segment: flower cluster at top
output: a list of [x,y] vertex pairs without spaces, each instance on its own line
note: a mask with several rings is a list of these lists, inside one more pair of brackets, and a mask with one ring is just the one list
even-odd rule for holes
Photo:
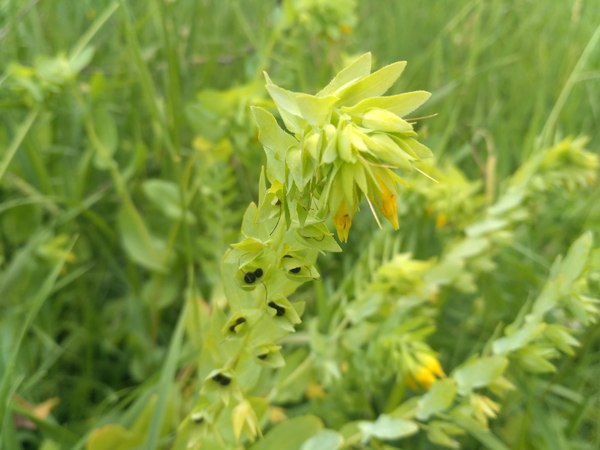
[[271,183],[279,183],[286,189],[285,196],[298,199],[297,209],[316,210],[333,219],[340,240],[346,242],[353,218],[363,197],[367,199],[370,209],[379,224],[376,209],[397,229],[399,225],[397,215],[397,201],[398,189],[405,182],[393,169],[413,169],[415,162],[431,156],[431,150],[416,140],[417,135],[411,122],[402,118],[424,103],[431,95],[426,91],[416,91],[387,96],[382,96],[396,81],[406,66],[406,62],[396,62],[371,73],[371,53],[359,57],[335,76],[329,84],[315,95],[292,92],[275,85],[266,74],[267,89],[274,101],[287,131],[283,130],[272,115],[263,108],[255,108],[254,113],[259,129],[259,136],[267,154],[267,177]]

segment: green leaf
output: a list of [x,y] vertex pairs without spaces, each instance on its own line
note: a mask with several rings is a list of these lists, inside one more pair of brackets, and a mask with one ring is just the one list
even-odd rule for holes
[[583,273],[588,261],[589,256],[592,248],[593,240],[591,232],[586,232],[575,241],[571,246],[566,256],[562,262],[559,273],[562,275],[567,292],[563,292],[563,294],[567,294],[571,284],[575,282]]
[[285,450],[300,450],[303,443],[322,430],[323,426],[322,422],[318,417],[308,415],[294,418],[277,425],[269,431],[261,441],[250,447],[250,450],[282,450],[282,443],[285,443]]
[[367,441],[373,437],[384,440],[391,440],[400,439],[417,433],[419,429],[418,425],[413,421],[391,417],[391,416],[383,414],[379,416],[375,422],[370,422],[364,421],[359,423],[359,428],[362,434],[363,441]]
[[142,439],[138,437],[123,427],[119,425],[110,424],[94,430],[90,435],[89,439],[86,446],[86,450],[131,450],[137,447],[142,443]]
[[450,378],[446,378],[444,379],[440,379],[434,383],[426,394],[419,400],[416,416],[418,420],[428,420],[432,415],[445,410],[452,404],[456,394],[456,383],[454,379]]
[[445,258],[452,259],[462,259],[471,258],[475,256],[479,255],[486,251],[490,246],[489,240],[485,238],[465,238],[457,244],[453,246]]
[[196,224],[196,218],[191,211],[185,210],[181,205],[181,200],[180,189],[174,182],[158,179],[148,179],[143,182],[142,188],[147,198],[168,218],[178,221],[184,219],[188,224]]
[[340,105],[353,105],[366,98],[382,95],[391,87],[401,74],[406,66],[405,60],[388,65],[344,89],[339,92],[340,100]]
[[380,97],[373,97],[362,100],[353,106],[347,107],[341,107],[342,111],[354,115],[362,114],[374,108],[384,109],[400,117],[402,117],[418,108],[430,98],[431,94],[425,91],[414,91],[396,95]]
[[556,358],[560,355],[557,349],[550,344],[540,343],[533,343],[518,350],[515,354],[515,358],[522,367],[524,369],[530,372],[538,374],[556,372],[556,367],[549,360]]
[[92,118],[94,125],[94,129],[100,145],[101,145],[103,150],[95,153],[94,162],[95,166],[100,169],[105,169],[109,168],[112,162],[112,158],[116,150],[118,141],[118,133],[115,121],[106,107],[99,107],[93,111]]
[[165,242],[151,234],[136,208],[131,203],[126,203],[121,209],[118,214],[117,220],[121,238],[124,248],[133,261],[150,270],[162,273],[166,272],[166,266],[164,260],[164,254],[166,247]]
[[508,359],[502,356],[491,356],[478,358],[466,363],[455,370],[451,377],[457,382],[458,392],[462,395],[466,395],[474,389],[486,386],[493,382],[502,375],[508,364]]
[[326,122],[330,115],[334,104],[338,101],[338,98],[334,96],[318,97],[306,94],[296,94],[296,102],[300,114],[308,123],[314,127],[320,127]]
[[531,322],[508,335],[497,339],[492,344],[493,353],[497,355],[504,355],[517,350],[526,345],[538,336],[544,331],[545,323]]
[[495,204],[488,208],[489,214],[498,216],[506,213],[515,208],[520,207],[523,203],[523,199],[525,195],[525,191],[520,190],[514,189],[509,189],[507,193],[499,200]]
[[270,95],[273,99],[287,128],[292,132],[297,133],[301,131],[305,124],[304,120],[297,102],[297,93],[284,89],[273,83],[266,72],[264,74],[266,81],[266,88]]
[[348,84],[365,77],[369,75],[371,70],[371,63],[372,57],[370,52],[364,54],[359,57],[349,65],[340,71],[327,86],[320,91],[317,95],[319,96],[323,96],[335,93],[339,89],[344,87]]
[[39,113],[39,109],[30,110],[30,112],[20,124],[11,142],[3,151],[2,159],[0,161],[0,181],[3,177],[18,149],[21,148],[21,144],[35,121]]
[[466,228],[465,231],[466,235],[470,237],[476,237],[500,230],[508,226],[509,222],[508,220],[489,217]]
[[73,74],[77,74],[89,64],[94,56],[95,50],[93,47],[86,47],[79,52],[74,55],[70,56],[69,61],[71,68]]
[[317,434],[309,439],[302,445],[301,450],[336,450],[340,449],[342,445],[344,440],[342,435],[335,431],[326,429],[321,431]]
[[298,144],[296,139],[281,128],[272,114],[263,108],[257,107],[253,107],[252,112],[259,130],[259,139],[264,147],[267,159],[267,176],[270,181],[276,180],[283,183],[285,179],[285,156],[288,149]]

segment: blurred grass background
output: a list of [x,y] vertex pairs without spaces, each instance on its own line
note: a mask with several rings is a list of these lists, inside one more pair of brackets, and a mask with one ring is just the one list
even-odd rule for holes
[[[418,115],[436,115],[423,122],[420,133],[441,161],[454,162],[473,178],[487,177],[495,187],[538,149],[563,136],[589,135],[591,150],[600,147],[600,2],[593,0],[521,1],[497,0],[359,1],[355,23],[341,29],[327,29],[328,23],[278,28],[283,13],[277,1],[251,0],[103,1],[1,0],[0,5],[0,400],[0,424],[3,449],[37,448],[43,435],[72,446],[101,418],[107,423],[134,399],[145,395],[158,378],[185,293],[211,298],[218,289],[218,263],[227,244],[236,238],[243,208],[254,199],[262,154],[246,110],[249,104],[265,102],[261,71],[286,88],[313,92],[333,75],[349,56],[372,51],[378,67],[400,58],[410,64],[394,91],[425,89],[434,94]],[[527,449],[528,425],[542,427],[538,434],[550,436],[543,448],[599,448],[600,403],[595,374],[600,370],[597,326],[587,337],[578,358],[567,362],[557,375],[578,397],[578,407],[550,415],[553,406],[533,401],[527,417],[545,418],[513,427]],[[599,188],[575,202],[558,202],[529,237],[530,251],[541,259],[556,253],[584,229],[600,229]],[[15,425],[13,409],[27,415],[24,401],[35,406],[53,397],[60,400],[51,417],[33,429]],[[357,242],[368,241],[371,233],[357,222]],[[492,180],[483,166],[491,155],[497,161]],[[555,420],[569,433],[557,438]],[[327,274],[335,281],[344,276],[342,269]],[[578,447],[564,440],[579,435]],[[418,251],[431,253],[425,241]],[[6,407],[15,393],[21,399]]]

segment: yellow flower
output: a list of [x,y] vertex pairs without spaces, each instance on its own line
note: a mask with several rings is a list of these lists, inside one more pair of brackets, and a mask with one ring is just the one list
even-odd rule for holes
[[307,386],[305,393],[307,398],[311,400],[314,399],[322,399],[326,397],[326,393],[322,385],[312,382]]
[[416,355],[418,360],[422,365],[424,367],[434,374],[439,377],[444,377],[446,376],[440,364],[438,359],[430,353],[423,353],[421,352]]
[[374,199],[371,193],[370,198],[378,207],[381,212],[392,225],[395,230],[399,228],[397,205],[397,197],[395,189],[396,187],[398,177],[390,170],[386,168],[372,167],[371,169],[371,173],[380,193],[380,199]]
[[416,389],[417,385],[418,385],[428,390],[438,378],[442,378],[446,376],[437,358],[429,353],[420,352],[416,354],[417,366],[412,371],[411,376],[407,379],[407,383],[411,388]]
[[413,374],[415,381],[420,385],[426,389],[429,389],[436,379],[435,375],[429,370],[423,366],[419,366]]
[[342,201],[334,217],[334,224],[337,231],[338,237],[342,242],[347,242],[350,228],[352,224],[352,216],[348,210],[346,203]]
[[445,213],[441,212],[437,215],[436,220],[436,229],[439,230],[443,229],[447,224],[448,222],[448,217]]
[[382,184],[380,186],[382,190],[381,199],[382,201],[381,212],[392,225],[395,230],[399,229],[399,224],[398,220],[396,194],[388,189],[386,185]]

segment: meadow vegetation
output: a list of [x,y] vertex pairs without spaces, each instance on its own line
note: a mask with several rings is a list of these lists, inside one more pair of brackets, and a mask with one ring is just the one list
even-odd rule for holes
[[[600,285],[600,187],[597,183],[600,133],[600,3],[594,0],[522,1],[492,0],[359,1],[347,0],[194,0],[106,1],[0,0],[0,449],[113,449],[397,449],[590,450],[600,448],[600,354],[597,299]],[[386,82],[360,82],[381,68]],[[379,98],[413,91],[393,104]],[[403,150],[402,157],[388,152],[390,144]],[[353,142],[328,149],[327,142]]]

